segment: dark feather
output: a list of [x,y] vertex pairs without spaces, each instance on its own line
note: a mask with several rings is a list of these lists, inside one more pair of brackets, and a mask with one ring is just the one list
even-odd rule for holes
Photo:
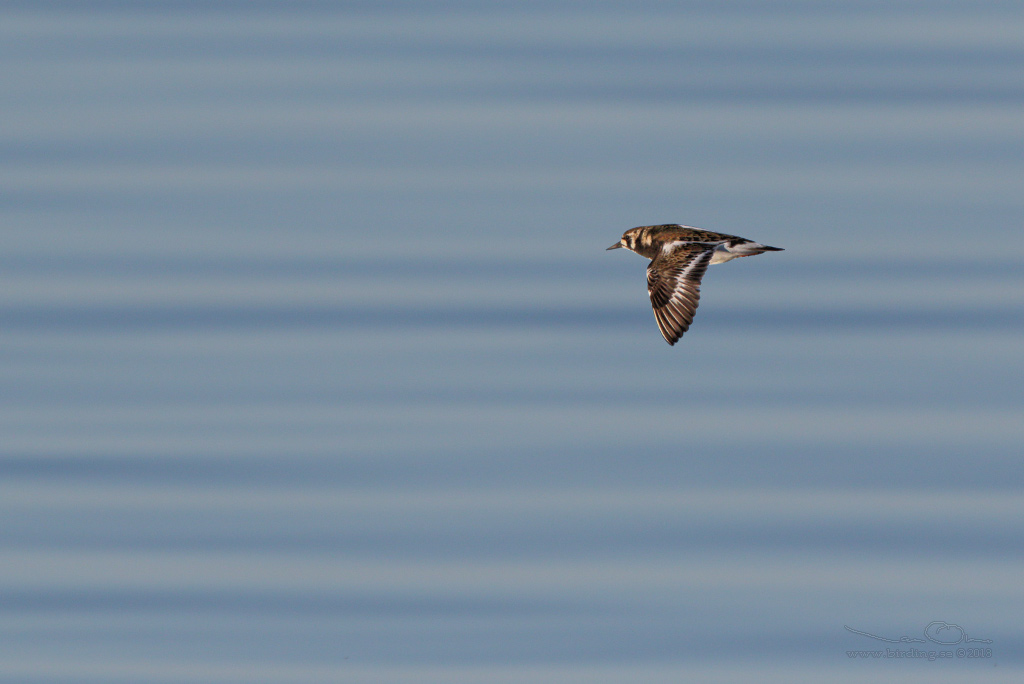
[[648,288],[656,320],[660,330],[668,343],[673,346],[690,327],[699,302],[700,292],[700,282],[705,273],[715,249],[715,245],[703,243],[676,243],[667,243],[661,251],[650,263],[647,270]]

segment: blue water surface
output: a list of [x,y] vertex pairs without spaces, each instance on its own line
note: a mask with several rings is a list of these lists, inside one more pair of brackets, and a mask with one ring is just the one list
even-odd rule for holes
[[[1024,6],[1016,2],[258,2],[40,2],[0,6],[0,680],[7,682],[645,682],[1018,682],[1024,674],[1024,468],[1024,230]],[[660,338],[645,291],[644,259],[604,249],[635,224],[682,222],[786,248],[708,270],[695,325],[674,348]]]

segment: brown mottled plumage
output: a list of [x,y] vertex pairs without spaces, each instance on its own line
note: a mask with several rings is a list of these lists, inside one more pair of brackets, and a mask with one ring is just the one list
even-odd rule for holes
[[711,232],[676,224],[633,227],[624,233],[621,240],[607,249],[624,247],[652,260],[647,269],[648,289],[658,326],[667,342],[672,346],[689,329],[699,302],[701,280],[709,265],[725,262],[735,258],[760,254],[766,251],[782,251],[781,248],[766,246],[741,237]]

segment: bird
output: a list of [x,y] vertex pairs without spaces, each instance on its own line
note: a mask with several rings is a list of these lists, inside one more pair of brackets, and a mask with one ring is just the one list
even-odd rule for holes
[[742,237],[708,231],[678,224],[661,224],[635,227],[626,231],[620,240],[607,249],[625,248],[651,260],[647,268],[648,290],[658,327],[669,345],[674,345],[690,327],[699,302],[701,280],[709,265],[723,263],[739,257],[753,256],[770,251],[784,251],[780,248],[764,245]]

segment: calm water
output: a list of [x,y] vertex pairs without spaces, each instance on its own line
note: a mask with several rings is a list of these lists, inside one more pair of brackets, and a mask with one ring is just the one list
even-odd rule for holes
[[[1024,668],[1024,468],[1024,230],[1024,8],[1017,2],[432,3],[41,2],[6,2],[0,10],[0,680],[7,682],[862,682],[1021,681]],[[672,349],[661,340],[647,302],[642,258],[603,250],[631,226],[676,220],[785,247],[787,251],[711,268],[694,328]],[[950,651],[951,658],[885,657],[885,651]]]

